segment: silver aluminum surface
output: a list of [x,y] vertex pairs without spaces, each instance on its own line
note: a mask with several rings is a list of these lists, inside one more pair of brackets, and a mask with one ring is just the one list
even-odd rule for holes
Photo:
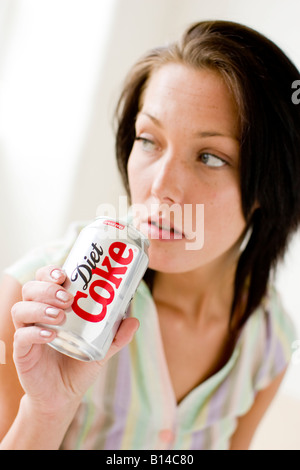
[[100,217],[81,231],[63,267],[67,275],[67,280],[63,286],[74,295],[74,301],[71,308],[66,311],[67,321],[62,325],[50,327],[57,331],[57,336],[49,345],[62,353],[82,361],[100,360],[104,358],[111,344],[121,322],[125,316],[133,296],[148,266],[148,252],[149,242],[147,238],[131,225],[105,217]]

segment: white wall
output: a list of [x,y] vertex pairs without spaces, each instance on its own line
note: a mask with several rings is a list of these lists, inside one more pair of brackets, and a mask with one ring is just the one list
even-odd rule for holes
[[103,68],[107,41],[115,5],[115,0],[2,0],[0,13],[3,25],[0,50],[0,164],[1,174],[0,195],[1,199],[0,212],[1,227],[0,238],[2,249],[0,264],[1,268],[32,246],[57,236],[65,226],[64,215],[73,191],[73,183],[90,123],[95,94],[98,86],[99,71]]
[[[300,2],[295,0],[172,0],[1,0],[0,7],[0,230],[1,255],[0,269],[15,260],[30,247],[61,235],[71,220],[94,218],[98,204],[105,202],[116,202],[121,189],[114,159],[114,141],[111,121],[121,83],[130,65],[147,49],[178,37],[189,23],[203,19],[227,19],[244,23],[262,32],[279,44],[300,67],[300,35],[299,30]],[[300,274],[300,239],[297,235],[279,274],[278,285],[283,294],[284,303],[298,326],[300,339],[300,298],[298,294]],[[299,396],[300,365],[294,365],[285,385],[287,392]]]

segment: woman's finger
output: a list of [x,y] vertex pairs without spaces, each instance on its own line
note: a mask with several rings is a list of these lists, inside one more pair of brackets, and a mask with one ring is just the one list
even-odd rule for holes
[[119,351],[125,346],[132,340],[135,333],[139,327],[139,322],[137,318],[131,317],[123,320],[117,332],[108,352],[104,359],[100,362],[104,363],[108,361],[111,357]]
[[14,336],[14,362],[18,365],[28,359],[28,355],[33,352],[32,351],[34,345],[40,345],[48,343],[52,341],[56,336],[56,332],[48,330],[45,328],[34,326],[29,327],[17,329]]
[[63,269],[57,266],[53,265],[49,265],[41,268],[37,270],[35,277],[36,281],[45,281],[54,282],[58,284],[62,284],[65,282],[66,278],[66,274],[63,270]]
[[14,324],[16,328],[19,328],[30,325],[30,324],[41,323],[52,325],[56,325],[61,324],[65,321],[65,314],[64,310],[47,304],[36,302],[26,302],[22,301],[17,303],[13,306],[11,311]]
[[71,306],[73,299],[73,295],[66,290],[61,285],[50,282],[42,281],[31,281],[24,284],[22,291],[23,299],[25,301],[33,301],[50,304],[56,307],[65,309]]

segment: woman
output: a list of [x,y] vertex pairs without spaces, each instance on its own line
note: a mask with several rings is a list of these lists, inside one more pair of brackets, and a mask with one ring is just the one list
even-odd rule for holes
[[[64,309],[72,305],[72,299],[62,286],[66,276],[59,268],[71,245],[66,243],[47,259],[30,258],[31,265],[39,268],[34,281],[23,283],[33,275],[27,260],[11,269],[3,282],[3,317],[11,308],[15,329],[14,359],[20,382],[25,392],[17,413],[16,405],[23,393],[12,370],[1,397],[1,408],[8,410],[2,432],[2,448],[195,449],[247,449],[257,426],[276,393],[286,370],[294,337],[293,328],[272,285],[272,273],[300,219],[300,111],[291,101],[291,84],[300,74],[278,47],[255,31],[235,23],[213,21],[199,23],[188,29],[180,43],[151,51],[134,66],[129,75],[118,106],[117,159],[124,182],[133,204],[142,204],[150,215],[140,219],[139,226],[150,238],[150,267],[133,300],[130,317],[123,322],[105,361],[86,364],[64,356],[44,345],[55,337],[50,325],[64,322]],[[204,204],[204,246],[197,249],[188,248],[203,227],[195,226],[197,204]],[[193,227],[166,215],[172,205],[191,208]],[[37,322],[47,323],[50,329],[34,326]],[[16,413],[16,418],[7,432],[8,425]],[[7,327],[7,342],[12,329]]]

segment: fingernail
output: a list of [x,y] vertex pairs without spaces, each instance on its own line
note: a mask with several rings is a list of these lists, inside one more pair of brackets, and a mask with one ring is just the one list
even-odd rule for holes
[[44,337],[45,338],[49,338],[52,334],[53,333],[47,330],[41,330],[40,332],[40,336]]
[[52,307],[48,307],[45,312],[47,316],[49,316],[53,318],[55,318],[59,315],[60,311],[59,309]]
[[66,291],[60,290],[58,292],[57,290],[56,297],[57,299],[62,301],[65,302],[69,301],[70,300],[70,296]]
[[57,280],[62,276],[62,272],[60,270],[56,269],[54,269],[51,273],[51,277],[56,280]]

